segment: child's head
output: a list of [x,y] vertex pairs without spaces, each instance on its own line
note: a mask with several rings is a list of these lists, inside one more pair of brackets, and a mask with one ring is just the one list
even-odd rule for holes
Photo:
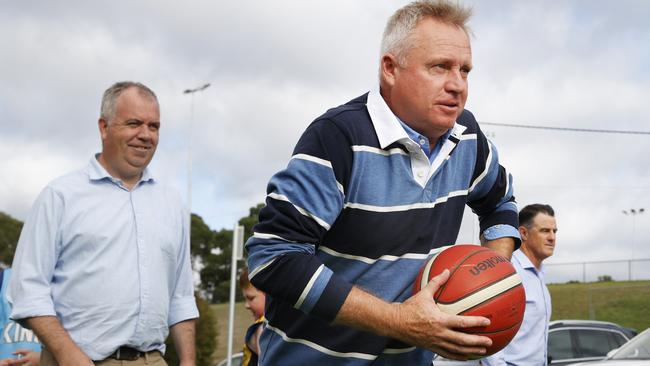
[[242,292],[245,299],[246,308],[251,311],[255,319],[257,319],[264,315],[265,301],[265,293],[261,291],[256,288],[249,282],[248,275],[248,271],[245,266],[239,276],[239,281]]

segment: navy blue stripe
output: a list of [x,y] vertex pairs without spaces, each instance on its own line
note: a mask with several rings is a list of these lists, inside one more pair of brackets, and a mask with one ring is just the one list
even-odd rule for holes
[[[346,326],[329,324],[328,322],[317,317],[306,315],[282,302],[278,302],[275,298],[271,298],[270,307],[272,310],[266,314],[270,326],[282,329],[288,337],[296,339],[304,339],[317,344],[335,352],[358,352],[376,355],[380,354],[388,343],[390,339],[372,334],[368,332],[363,332]],[[318,330],[316,333],[312,330]]]
[[335,365],[358,366],[371,364],[376,365],[432,365],[433,352],[417,349],[407,353],[389,354],[381,354],[375,359],[371,361],[353,357],[343,358],[329,355],[319,352],[308,346],[298,343],[285,343],[280,340],[280,336],[274,332],[268,330],[262,333],[260,340],[260,344],[263,349],[262,354],[268,356],[263,358],[260,364],[267,365],[298,366],[328,366]]
[[311,219],[298,212],[294,206],[287,202],[275,200],[267,198],[267,205],[260,211],[259,222],[254,228],[254,232],[273,234],[293,242],[315,244],[320,242],[326,230]]
[[300,253],[293,253],[291,254],[286,254],[276,258],[272,265],[257,273],[251,280],[252,284],[256,287],[266,292],[273,293],[275,297],[293,304],[297,301],[309,279],[302,276],[296,276],[295,273],[313,274],[322,263],[314,256]]
[[247,241],[246,246],[249,253],[248,260],[248,264],[251,272],[255,270],[259,267],[268,263],[277,257],[287,254],[296,253],[302,253],[310,255],[313,255],[315,251],[315,246],[301,243],[292,243],[271,239],[261,239],[253,237]]
[[[498,166],[498,153],[495,147],[492,150],[492,155],[489,162],[490,168],[486,173],[486,175],[480,180],[471,193],[472,196],[477,197],[481,197],[487,195],[491,188],[494,181],[498,179],[499,169],[496,169],[493,167]],[[480,158],[487,161],[487,156]]]
[[341,130],[341,126],[338,124],[326,119],[318,119],[309,126],[300,139],[293,151],[293,155],[301,154],[305,154],[332,162],[335,179],[345,187],[347,188],[352,160],[352,152],[349,138]]
[[[498,170],[498,174],[487,194],[478,199],[472,199],[474,195],[472,193],[469,198],[470,200],[469,204],[477,215],[481,217],[491,214],[494,210],[502,204],[511,200],[506,194],[508,185],[509,176],[503,167],[499,165]],[[506,222],[504,223],[511,224],[510,222]]]
[[391,255],[400,256],[406,253],[427,253],[433,248],[454,244],[459,231],[466,198],[462,196],[450,198],[445,204],[438,205],[431,209],[416,209],[398,212],[374,212],[348,208],[344,209],[336,223],[324,236],[322,244],[339,252],[376,259],[383,255]]
[[512,211],[508,210],[494,212],[489,216],[483,217],[480,221],[481,232],[490,227],[501,224],[506,223],[514,227],[518,227],[518,216],[517,212]]

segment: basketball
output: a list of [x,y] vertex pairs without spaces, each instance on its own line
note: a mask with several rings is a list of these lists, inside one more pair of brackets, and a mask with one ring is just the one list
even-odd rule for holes
[[488,347],[485,356],[493,354],[505,347],[515,336],[522,322],[525,309],[525,293],[520,277],[508,259],[492,249],[475,245],[454,245],[440,252],[430,259],[421,270],[414,285],[414,294],[420,291],[433,278],[449,268],[450,274],[449,279],[434,293],[434,299],[437,305],[443,312],[454,315],[481,316],[488,318],[491,322],[490,326],[461,329],[464,332],[492,338],[492,346]]

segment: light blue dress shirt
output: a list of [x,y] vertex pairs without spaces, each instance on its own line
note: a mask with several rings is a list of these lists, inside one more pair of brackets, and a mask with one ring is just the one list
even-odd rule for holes
[[482,360],[483,365],[493,366],[502,365],[533,366],[540,366],[547,365],[547,349],[548,327],[551,315],[551,301],[550,294],[545,284],[543,268],[540,272],[520,249],[512,253],[512,263],[521,277],[526,296],[526,304],[523,322],[514,339],[502,351]]
[[431,149],[431,143],[427,137],[421,134],[414,130],[400,119],[397,118],[410,139],[419,145],[425,154],[429,159],[432,164],[436,157],[441,150],[443,143],[448,139],[452,132],[451,128],[443,135],[436,141],[433,149]]
[[146,169],[141,179],[130,191],[107,173],[94,156],[87,167],[54,180],[39,195],[23,228],[13,264],[13,273],[8,294],[13,307],[12,319],[21,319],[37,316],[56,316],[75,342],[92,360],[105,359],[119,347],[125,345],[144,351],[159,350],[164,353],[168,327],[178,322],[199,317],[194,296],[189,247],[187,240],[187,221],[178,193],[157,182]]

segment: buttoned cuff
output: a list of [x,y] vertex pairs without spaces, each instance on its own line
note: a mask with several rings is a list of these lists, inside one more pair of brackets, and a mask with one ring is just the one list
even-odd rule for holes
[[483,238],[486,240],[493,240],[505,237],[512,237],[515,241],[515,246],[514,250],[517,250],[521,244],[521,240],[520,235],[518,230],[512,226],[503,224],[499,224],[490,227],[483,231]]

